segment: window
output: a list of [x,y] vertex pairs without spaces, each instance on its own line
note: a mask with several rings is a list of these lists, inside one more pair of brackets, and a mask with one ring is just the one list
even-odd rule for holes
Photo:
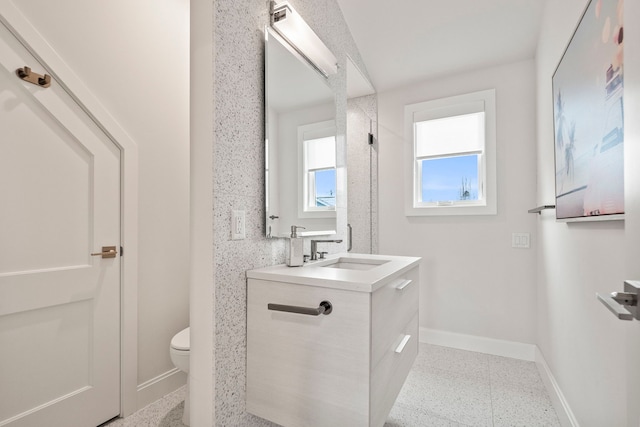
[[298,132],[299,143],[302,150],[300,170],[302,176],[300,190],[300,209],[299,213],[301,217],[320,217],[335,216],[336,198],[336,146],[334,121],[326,121],[299,127]]
[[407,216],[438,215],[475,215],[496,213],[495,132],[495,90],[488,90],[479,92],[405,106],[405,115],[407,163],[406,180],[407,191],[405,211]]

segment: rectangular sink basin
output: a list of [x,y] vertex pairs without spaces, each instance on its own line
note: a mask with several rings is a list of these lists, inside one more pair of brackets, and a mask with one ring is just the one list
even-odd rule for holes
[[329,264],[324,265],[321,267],[328,268],[344,269],[357,270],[370,270],[389,261],[385,260],[364,259],[350,258],[338,258],[333,262]]

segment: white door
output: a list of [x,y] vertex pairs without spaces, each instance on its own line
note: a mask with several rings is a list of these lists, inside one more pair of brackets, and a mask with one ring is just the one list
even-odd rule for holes
[[[625,277],[629,280],[640,281],[640,123],[636,117],[640,117],[640,57],[636,64],[639,68],[631,68],[636,72],[633,81],[634,85],[630,85],[625,81],[625,92],[630,93],[630,86],[635,90],[636,97],[631,108],[625,110],[625,246]],[[626,358],[625,373],[627,380],[627,427],[640,427],[640,307],[628,310],[635,314],[636,319],[626,322],[620,322],[620,328],[626,328],[626,348],[618,349],[611,349],[611,351],[626,351]],[[622,284],[612,285],[613,291],[624,291]],[[637,41],[640,42],[640,30],[639,28]],[[640,4],[636,10],[640,13]]]
[[[640,2],[632,0],[624,3],[624,40],[625,60],[624,82],[625,122],[625,164],[625,279],[640,281],[640,116],[640,24]],[[619,326],[626,329],[627,340],[625,344],[626,348],[612,349],[610,351],[624,351],[626,355],[626,363],[623,368],[627,379],[626,389],[627,393],[627,427],[640,427],[640,320],[633,320],[629,322],[620,322]],[[622,284],[612,285],[613,291],[622,291]],[[640,306],[633,311],[640,318]],[[612,370],[619,367],[607,367]]]
[[[35,73],[44,74],[44,69],[0,23],[0,426],[37,426],[92,427],[118,415],[120,408],[120,151],[54,80],[48,89],[22,81],[15,70],[28,65]],[[89,255],[101,251],[103,246],[115,246],[119,256],[109,258]]]

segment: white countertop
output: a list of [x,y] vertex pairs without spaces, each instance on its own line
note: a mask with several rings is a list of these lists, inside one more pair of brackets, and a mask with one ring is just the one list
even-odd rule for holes
[[[417,266],[422,258],[416,257],[344,253],[329,256],[323,260],[306,262],[303,267],[289,267],[284,264],[277,265],[246,271],[247,278],[298,284],[310,286],[314,286],[363,292],[374,292],[390,279],[397,277]],[[368,264],[376,264],[382,261],[387,261],[368,270],[358,270],[342,268],[334,268],[322,267],[336,262],[338,260],[345,262],[358,262]]]

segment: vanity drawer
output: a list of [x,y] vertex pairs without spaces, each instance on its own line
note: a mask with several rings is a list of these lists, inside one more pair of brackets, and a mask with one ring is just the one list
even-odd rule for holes
[[[247,392],[246,397],[247,411],[253,414],[285,426],[362,426],[368,424],[370,317],[370,295],[366,293],[249,279],[248,284],[247,365]],[[269,303],[305,307],[317,307],[321,301],[331,301],[332,309],[330,314],[317,316],[270,310],[266,307]]]
[[383,356],[372,372],[371,377],[371,426],[381,427],[395,402],[418,353],[418,316],[416,312],[414,317],[396,334],[392,343],[385,351]]
[[371,315],[372,327],[372,358],[371,365],[373,369],[392,345],[400,332],[418,313],[419,291],[418,268],[414,268],[399,278],[391,281],[381,288],[375,291],[372,296],[372,311]]

